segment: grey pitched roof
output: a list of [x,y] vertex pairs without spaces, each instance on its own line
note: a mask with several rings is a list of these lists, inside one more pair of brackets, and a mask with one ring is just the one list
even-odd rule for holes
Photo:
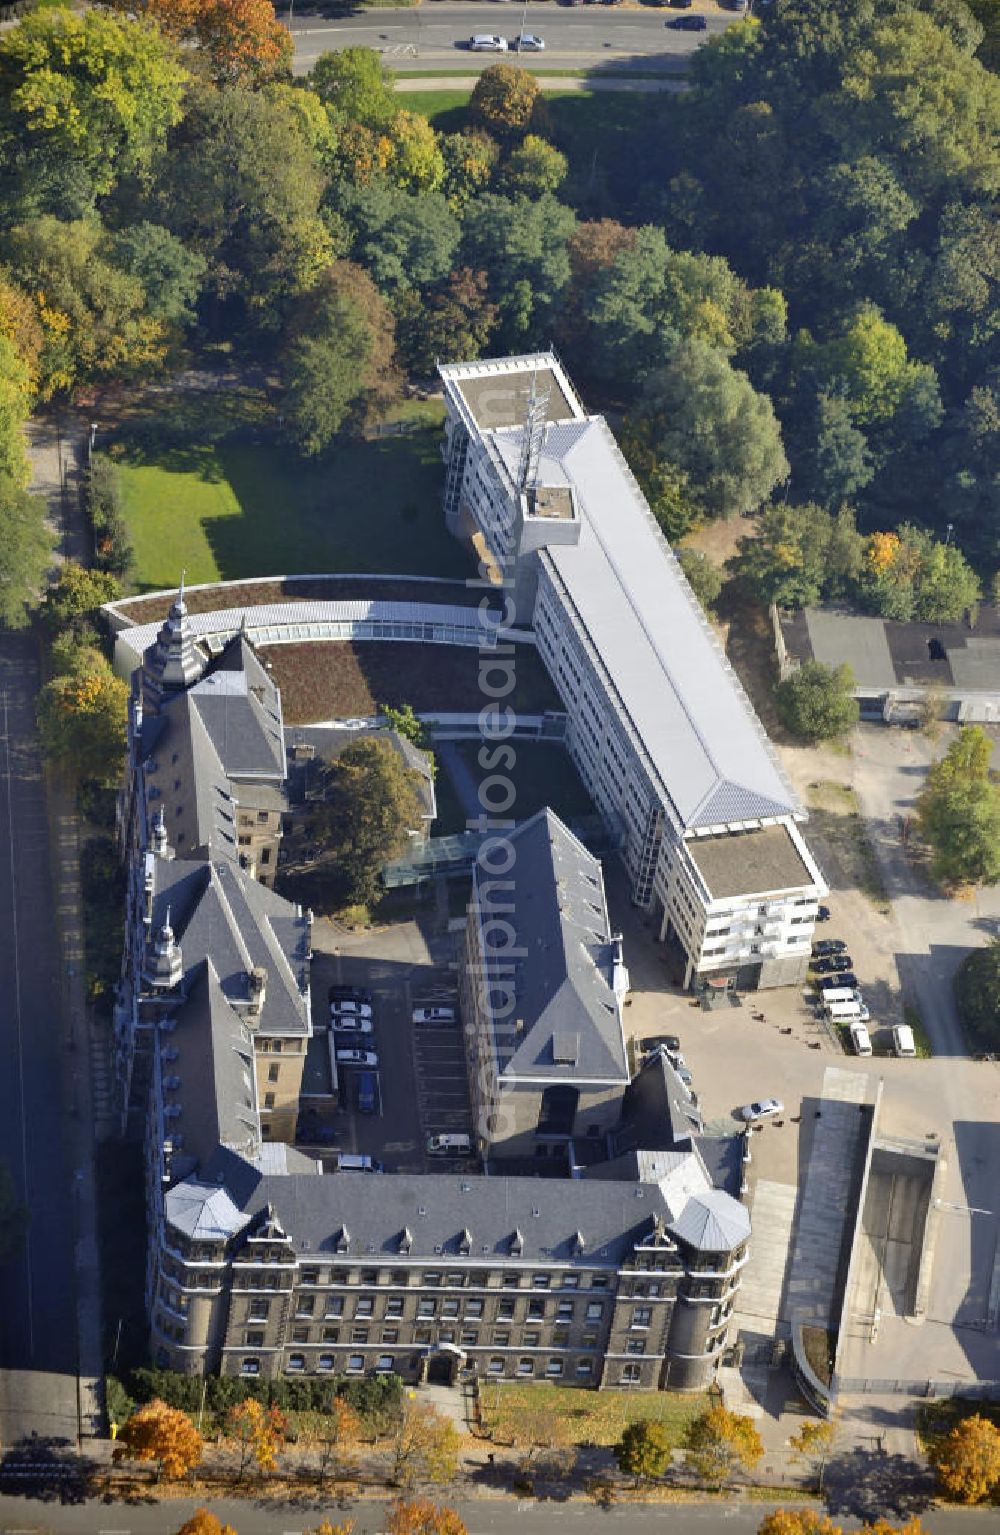
[[226,1189],[214,1183],[207,1183],[194,1179],[187,1179],[170,1188],[164,1197],[164,1210],[166,1219],[173,1227],[194,1239],[208,1241],[225,1241],[243,1230],[250,1223],[250,1216],[238,1209]]
[[681,1240],[698,1250],[712,1252],[725,1252],[736,1248],[750,1236],[750,1216],[745,1207],[722,1190],[711,1189],[693,1196],[687,1201],[680,1215],[668,1224],[668,1229]]
[[175,1174],[205,1162],[219,1143],[250,1156],[260,1144],[252,1044],[249,1033],[228,1003],[211,957],[206,959],[190,974],[184,1002],[173,1015],[170,1034],[164,1036],[163,1045],[169,1056],[162,1064],[164,1122],[167,1134],[179,1145],[171,1163]]
[[[603,418],[548,428],[540,459],[540,480],[572,485],[582,513],[579,543],[549,545],[540,557],[551,564],[593,646],[612,691],[616,693],[682,827],[688,828],[801,813],[800,805],[746,697]],[[512,474],[520,457],[521,427],[490,433],[490,443]]]
[[630,1083],[623,1100],[622,1127],[618,1134],[619,1144],[630,1144],[649,1151],[691,1148],[694,1136],[703,1130],[703,1121],[699,1110],[664,1054],[658,1051],[646,1059]]
[[[501,885],[502,916],[515,930],[514,944],[525,952],[517,959],[513,985],[515,1009],[494,1021],[493,1040],[499,1073],[511,1080],[542,1079],[572,1083],[590,1080],[627,1083],[628,1071],[618,1004],[613,989],[613,951],[600,864],[547,807],[516,828],[509,836],[516,856]],[[502,953],[487,948],[487,969],[510,982]],[[477,871],[477,891],[490,883]],[[488,903],[482,916],[489,917]]]
[[172,861],[152,859],[153,882],[152,933],[158,932],[170,907],[172,925],[182,952],[185,982],[189,987],[202,962],[211,957],[223,996],[230,1005],[244,1006],[248,997],[247,974],[257,966],[268,972],[259,1030],[264,1035],[302,1035],[311,1032],[308,983],[309,930],[301,910],[242,872],[237,866],[222,860],[199,862],[178,858]]
[[142,750],[150,823],[162,808],[169,842],[182,856],[238,857],[233,788],[190,690],[170,698],[157,716],[144,715],[142,730]]
[[252,646],[243,634],[238,634],[230,640],[199,682],[190,690],[190,696],[205,726],[225,773],[232,780],[263,778],[282,780],[285,769],[283,730],[279,691],[257,657]]
[[[515,1232],[521,1237],[521,1257],[527,1261],[556,1261],[571,1266],[618,1263],[651,1231],[654,1217],[664,1218],[667,1212],[656,1186],[643,1187],[630,1183],[592,1185],[581,1180],[397,1174],[372,1179],[352,1173],[333,1173],[320,1177],[260,1177],[241,1208],[255,1216],[271,1205],[299,1251],[332,1253],[341,1228],[346,1228],[351,1256],[399,1255],[402,1232],[410,1233],[409,1256],[441,1261],[448,1257],[509,1256]],[[465,1231],[471,1235],[468,1254],[459,1253]]]

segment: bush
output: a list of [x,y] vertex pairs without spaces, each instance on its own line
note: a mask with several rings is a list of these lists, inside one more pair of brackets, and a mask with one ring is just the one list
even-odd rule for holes
[[85,501],[93,535],[95,554],[95,566],[122,578],[133,564],[134,553],[128,534],[121,507],[120,478],[116,464],[107,456],[93,455],[86,478]]
[[134,1411],[136,1406],[135,1400],[131,1397],[120,1380],[110,1375],[105,1377],[105,1403],[106,1415],[109,1423],[124,1424]]
[[849,666],[829,667],[819,662],[809,661],[778,685],[776,692],[776,704],[783,723],[795,735],[809,743],[840,736],[858,722],[859,708],[857,701],[852,695],[853,677]]

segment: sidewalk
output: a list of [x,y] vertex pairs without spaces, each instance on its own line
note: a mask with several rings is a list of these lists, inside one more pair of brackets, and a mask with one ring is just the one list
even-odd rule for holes
[[[64,775],[45,766],[52,886],[55,897],[54,928],[61,958],[61,1033],[66,1045],[62,1073],[66,1144],[73,1199],[78,1363],[76,1390],[79,1435],[87,1440],[101,1432],[102,1330],[93,1148],[95,1138],[110,1132],[106,1090],[95,1106],[94,1072],[107,1084],[107,1038],[97,1033],[86,1001],[83,908],[79,866],[80,832],[74,785]],[[80,507],[80,467],[85,449],[87,426],[81,421],[57,417],[29,422],[29,447],[33,470],[32,491],[48,499],[51,523],[59,538],[57,557],[87,560],[89,542]]]

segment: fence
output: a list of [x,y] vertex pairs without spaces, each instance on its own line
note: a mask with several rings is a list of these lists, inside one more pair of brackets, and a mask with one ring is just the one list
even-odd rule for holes
[[978,1381],[884,1378],[862,1378],[837,1375],[835,1379],[836,1390],[840,1395],[849,1394],[903,1395],[931,1397],[960,1397],[978,1400],[991,1400],[1000,1401],[1000,1380]]

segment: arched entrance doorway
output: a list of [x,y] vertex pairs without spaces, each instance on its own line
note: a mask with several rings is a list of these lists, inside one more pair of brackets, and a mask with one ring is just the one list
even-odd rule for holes
[[466,1362],[467,1356],[463,1351],[451,1344],[441,1343],[427,1350],[421,1359],[420,1382],[431,1385],[451,1386],[455,1385],[459,1369]]

